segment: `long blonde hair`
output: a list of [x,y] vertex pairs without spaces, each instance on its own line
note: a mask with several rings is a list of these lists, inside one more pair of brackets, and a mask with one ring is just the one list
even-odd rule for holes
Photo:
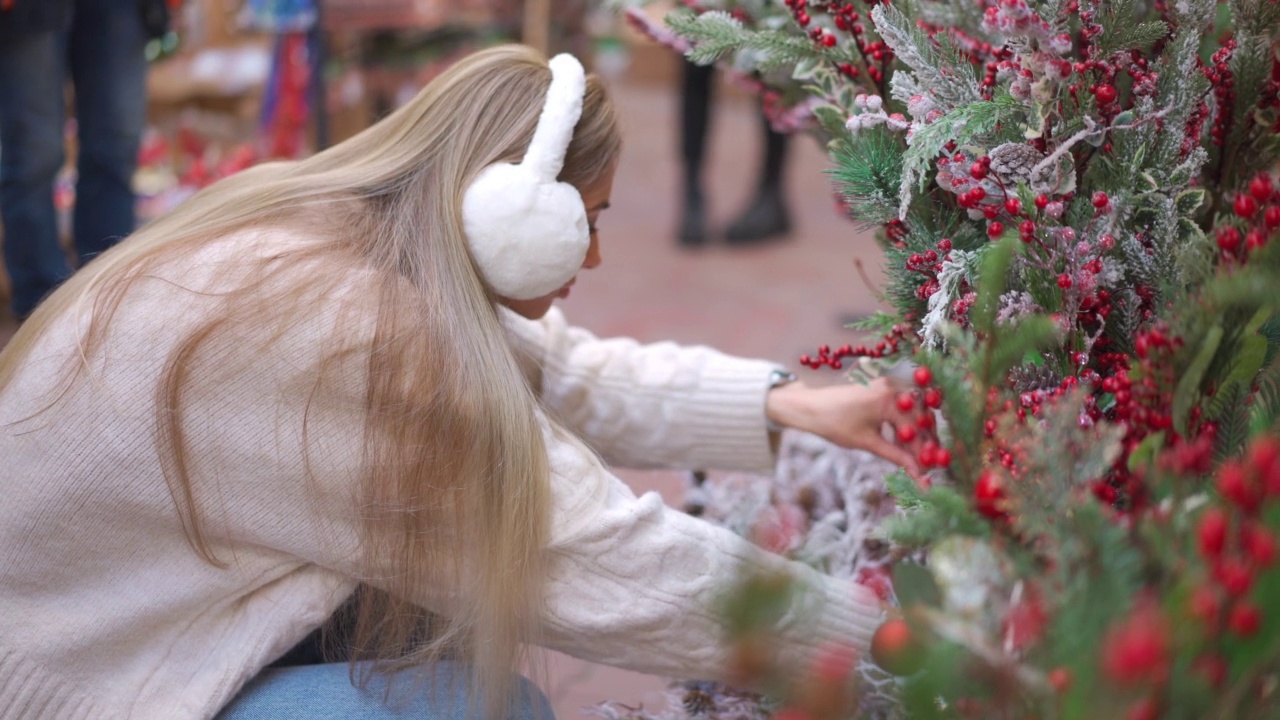
[[[497,299],[474,267],[461,227],[461,198],[471,179],[489,163],[520,160],[532,136],[551,77],[546,60],[527,47],[505,46],[476,53],[456,63],[400,109],[357,136],[304,160],[264,164],[218,182],[90,263],[41,305],[0,357],[0,392],[11,381],[45,327],[86,298],[92,300],[92,319],[81,341],[82,358],[93,357],[129,287],[148,270],[241,230],[270,226],[299,228],[314,236],[314,257],[357,261],[380,278],[375,327],[361,350],[368,358],[362,494],[367,504],[360,538],[369,567],[379,567],[377,591],[361,592],[355,619],[355,659],[397,659],[374,667],[398,669],[448,657],[469,661],[473,699],[482,695],[488,715],[504,713],[524,641],[537,637],[549,528],[549,465],[537,415],[538,399],[512,353],[495,310]],[[167,482],[191,546],[208,561],[220,565],[206,536],[189,463],[192,441],[184,428],[183,404],[190,358],[267,314],[282,327],[338,282],[318,277],[297,278],[280,290],[278,264],[264,258],[228,296],[225,309],[182,339],[168,359],[155,391],[157,439]],[[621,145],[616,113],[598,79],[589,76],[583,111],[560,178],[581,188],[603,176],[615,163]],[[466,598],[448,617],[431,619],[408,601],[414,591],[446,579]]]

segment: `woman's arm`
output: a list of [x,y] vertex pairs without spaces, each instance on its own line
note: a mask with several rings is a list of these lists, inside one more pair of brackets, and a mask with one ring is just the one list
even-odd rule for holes
[[548,410],[612,464],[631,467],[711,468],[755,472],[771,472],[774,460],[766,427],[765,406],[770,374],[778,365],[764,361],[734,358],[704,346],[688,347],[669,342],[642,344],[630,339],[599,339],[586,330],[570,326],[558,309],[553,309],[539,321],[528,321],[504,310],[503,318],[518,355],[539,368],[538,389]]
[[873,593],[859,585],[820,574],[800,564],[766,553],[726,530],[667,508],[653,492],[638,498],[571,439],[556,437],[551,429],[548,444],[553,470],[554,520],[550,579],[547,588],[547,645],[577,657],[643,672],[686,678],[724,679],[728,669],[727,625],[716,601],[750,570],[769,570],[790,575],[806,588],[776,626],[778,661],[794,667],[806,667],[824,650],[835,644],[865,652],[883,614]]
[[668,342],[644,345],[627,338],[600,339],[585,330],[570,326],[555,307],[543,319],[534,322],[503,311],[509,336],[527,365],[547,408],[612,464],[630,467],[708,468],[770,473],[774,460],[766,421],[819,435],[840,446],[870,451],[919,475],[920,471],[913,452],[925,440],[925,432],[905,449],[883,438],[883,424],[914,424],[914,419],[896,408],[897,389],[888,378],[869,383],[813,388],[797,382],[770,391],[770,376],[778,366],[766,361],[735,358],[704,346],[682,346]]

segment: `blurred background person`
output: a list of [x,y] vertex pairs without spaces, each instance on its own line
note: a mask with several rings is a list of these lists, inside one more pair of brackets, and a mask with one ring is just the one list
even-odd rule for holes
[[[683,64],[680,135],[683,176],[682,213],[677,239],[682,247],[696,247],[704,245],[708,240],[703,173],[716,72],[714,66],[701,66],[685,60]],[[774,130],[761,112],[763,154],[756,193],[749,205],[725,230],[725,239],[729,245],[742,245],[786,239],[791,227],[783,183],[783,176],[789,137]]]
[[[12,285],[11,311],[20,321],[77,266],[84,263],[132,231],[135,224],[134,194],[131,187],[146,111],[146,43],[153,34],[163,33],[168,21],[165,0],[0,0],[0,215],[4,228],[3,257]],[[77,178],[72,230],[74,257],[69,260],[60,244],[54,204],[54,181],[64,163],[65,79],[72,80],[78,132]]]

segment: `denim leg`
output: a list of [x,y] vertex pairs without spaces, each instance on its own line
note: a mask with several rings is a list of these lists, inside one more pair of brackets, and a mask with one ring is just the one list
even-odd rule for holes
[[13,286],[12,311],[21,318],[30,313],[39,301],[71,273],[68,262],[59,245],[53,197],[55,178],[65,159],[63,135],[64,113],[63,89],[65,44],[61,33],[49,32],[15,37],[0,44],[0,218],[4,226],[3,257]]
[[82,264],[132,232],[135,225],[135,196],[131,188],[146,114],[146,35],[136,3],[113,0],[77,0],[67,49],[75,93],[79,148],[73,243]]
[[[303,717],[313,720],[465,720],[480,715],[468,712],[465,683],[465,668],[454,663],[442,662],[434,666],[431,678],[408,697],[401,699],[396,694],[390,707],[383,702],[384,681],[380,676],[374,679],[366,691],[350,684],[350,664],[339,663],[266,669],[246,686],[235,699],[216,716],[216,720],[283,720]],[[531,682],[521,676],[517,688],[518,697],[506,717],[512,720],[554,720],[553,712],[545,695]],[[399,682],[411,683],[413,679],[405,678]]]

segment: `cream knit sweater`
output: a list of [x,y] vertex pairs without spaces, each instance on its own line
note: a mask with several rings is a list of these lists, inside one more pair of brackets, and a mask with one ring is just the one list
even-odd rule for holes
[[[198,428],[193,469],[223,570],[203,561],[187,546],[153,441],[155,385],[161,362],[183,330],[217,305],[199,290],[203,271],[289,242],[281,233],[263,233],[210,247],[167,276],[142,281],[121,307],[102,358],[94,359],[90,373],[46,413],[30,417],[53,398],[66,360],[76,352],[77,319],[58,320],[0,401],[0,718],[133,718],[174,720],[213,717],[250,678],[326,619],[370,568],[360,566],[352,488],[359,471],[358,422],[339,399],[327,404],[310,393],[317,324],[289,327],[269,356],[254,356],[252,366],[216,358],[201,365],[190,411]],[[638,498],[578,443],[557,436],[547,428],[554,506],[546,645],[579,657],[649,673],[681,677],[718,678],[727,652],[713,600],[747,563],[777,565],[809,581],[814,589],[793,607],[780,627],[782,660],[803,667],[826,642],[866,647],[881,614],[871,592],[768,555],[726,531],[670,509],[653,492]],[[634,467],[698,467],[767,472],[771,466],[763,409],[770,363],[732,358],[707,348],[600,339],[567,325],[559,310],[534,323],[502,311],[511,339],[540,370],[544,405],[608,462]],[[313,479],[305,480],[300,452],[304,409],[308,414]],[[437,608],[447,588],[423,587],[419,602]]]

